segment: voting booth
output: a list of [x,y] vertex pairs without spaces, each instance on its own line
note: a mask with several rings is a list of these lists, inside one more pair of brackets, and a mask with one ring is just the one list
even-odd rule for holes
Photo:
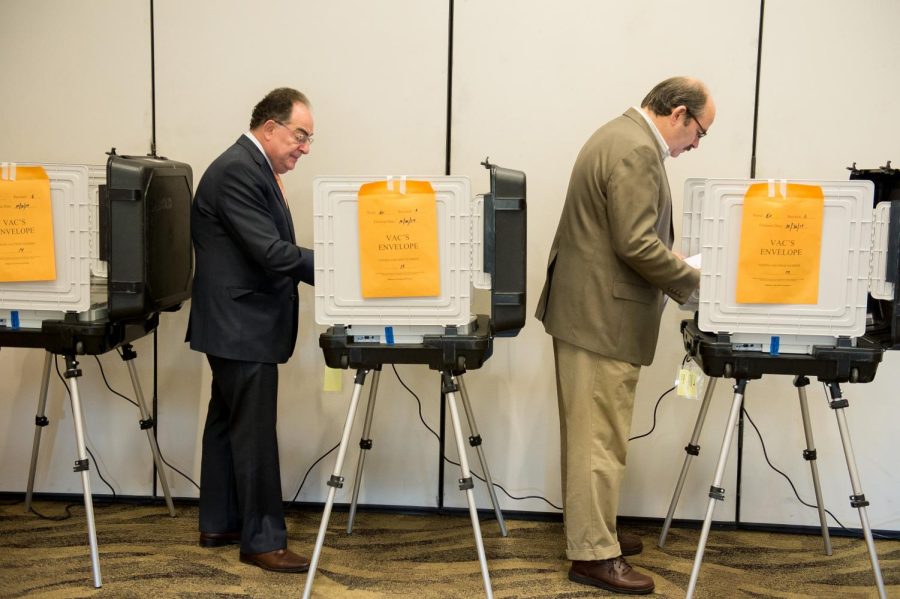
[[81,474],[95,587],[102,586],[89,474],[90,466],[84,439],[84,421],[78,389],[78,355],[99,355],[115,349],[127,364],[141,418],[138,424],[146,433],[170,515],[176,516],[155,435],[155,423],[142,394],[133,360],[137,357],[131,343],[157,329],[160,312],[177,310],[189,297],[193,270],[189,223],[192,194],[192,171],[188,165],[156,156],[122,156],[110,151],[106,166],[0,163],[0,347],[42,348],[46,351],[38,405],[25,506],[30,511],[42,429],[47,426],[46,405],[51,369],[58,354],[66,359],[65,382],[71,400],[76,443],[75,472]]
[[[370,429],[382,364],[423,364],[440,374],[442,394],[449,411],[460,462],[459,488],[466,494],[486,595],[492,598],[492,593],[456,398],[459,394],[470,430],[469,443],[478,454],[502,536],[507,535],[462,375],[481,366],[491,355],[494,336],[515,336],[525,322],[526,224],[525,173],[483,162],[490,173],[490,191],[473,199],[469,179],[457,176],[376,176],[317,177],[314,182],[315,310],[317,323],[330,327],[319,338],[328,367],[356,370],[353,391],[320,526],[303,597],[310,596],[336,491],[343,486],[342,468],[359,399],[367,374],[373,373],[351,501],[347,533],[352,530],[366,453],[372,446]],[[471,314],[472,287],[491,291],[491,314]]]
[[884,585],[866,510],[869,503],[861,487],[844,411],[849,406],[839,384],[872,382],[884,351],[897,345],[896,311],[898,269],[900,174],[889,166],[871,170],[858,170],[853,166],[850,181],[687,179],[685,186],[681,252],[700,259],[700,295],[685,307],[697,313],[680,325],[687,353],[710,378],[659,541],[663,547],[693,455],[699,455],[698,440],[718,377],[735,379],[733,400],[709,496],[709,501],[687,593],[690,598],[695,589],[716,503],[724,499],[723,477],[733,435],[749,381],[773,374],[793,375],[798,394],[806,442],[802,457],[809,462],[826,554],[832,553],[806,396],[809,377],[815,377],[829,388],[829,405],[836,415],[852,485],[851,506],[857,508],[879,595],[885,597]]
[[[685,212],[683,218],[682,253],[701,256],[702,265],[697,327],[702,331],[729,335],[735,349],[778,353],[811,353],[814,346],[854,345],[865,332],[868,294],[877,299],[893,298],[893,284],[887,281],[886,264],[889,203],[882,203],[873,210],[874,185],[872,181],[757,181],[688,179],[685,185]],[[806,198],[792,198],[791,193],[821,193],[821,212],[817,215],[799,212],[775,214],[766,203],[790,205]],[[764,200],[756,219],[748,222],[743,218],[745,197],[753,190],[762,194],[749,200]],[[743,243],[745,228],[767,233],[760,238]],[[798,234],[814,227],[818,229],[806,248]],[[750,295],[741,299],[740,292]]]

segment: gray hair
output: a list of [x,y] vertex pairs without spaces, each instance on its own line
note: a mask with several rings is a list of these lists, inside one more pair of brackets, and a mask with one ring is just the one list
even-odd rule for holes
[[675,108],[682,105],[686,106],[690,115],[697,116],[701,115],[708,101],[708,92],[704,84],[695,79],[680,76],[667,79],[659,83],[646,95],[641,104],[642,109],[648,107],[655,115],[666,116],[670,115]]

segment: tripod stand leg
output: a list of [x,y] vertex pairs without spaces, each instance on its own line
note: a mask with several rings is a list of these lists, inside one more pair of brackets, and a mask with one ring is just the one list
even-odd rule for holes
[[138,378],[136,368],[133,361],[136,355],[131,346],[127,344],[123,346],[122,359],[126,362],[135,393],[141,417],[140,428],[146,430],[147,435],[154,461],[164,494],[165,500],[171,517],[175,517],[176,515],[163,463],[154,432],[155,424],[147,407]]
[[373,445],[370,434],[375,402],[380,375],[380,369],[375,369],[373,373],[362,435],[359,444],[360,450],[348,519],[347,530],[347,534],[352,534],[352,529],[357,507],[358,497],[366,455]]
[[461,490],[465,491],[477,549],[487,599],[493,599],[493,594],[486,559],[478,516],[474,498],[472,479],[466,456],[460,421],[455,399],[455,394],[459,389],[449,371],[442,371],[442,385],[449,409],[458,451],[462,476],[459,480]]
[[29,474],[25,502],[25,513],[29,512],[31,508],[36,468],[42,431],[43,427],[47,426],[50,423],[46,416],[46,406],[49,383],[49,378],[53,356],[50,352],[45,352],[44,368],[42,376],[37,413],[35,419],[35,429]]
[[847,400],[842,397],[839,384],[832,382],[829,386],[831,397],[829,402],[830,407],[834,410],[837,420],[852,487],[853,493],[850,497],[851,506],[858,509],[860,520],[868,550],[880,599],[886,599],[884,584],[872,533],[868,520],[866,507],[869,503],[861,489],[855,457],[852,446],[844,410],[849,404]]
[[734,398],[717,464],[713,483],[710,489],[709,495],[710,499],[701,533],[686,595],[686,599],[690,599],[693,595],[710,529],[716,501],[724,500],[724,490],[721,486],[735,428],[743,401],[744,393],[747,381],[739,378],[734,385]]
[[86,515],[94,582],[94,586],[98,588],[102,586],[99,562],[99,557],[93,508],[89,468],[89,461],[86,450],[83,419],[77,383],[77,378],[81,376],[81,370],[77,368],[78,364],[74,357],[66,355],[67,368],[64,375],[68,379],[75,431],[77,454],[78,458],[75,462],[74,471],[81,473],[83,490],[83,496]]
[[658,547],[663,547],[674,515],[693,456],[699,455],[700,447],[697,443],[704,423],[716,384],[717,378],[710,377],[701,406],[689,444],[685,448],[686,455],[681,471],[669,508],[658,543]]
[[346,420],[344,426],[336,460],[332,475],[326,484],[330,487],[327,496],[313,554],[311,560],[303,594],[303,599],[310,599],[313,582],[322,548],[327,527],[333,505],[336,490],[343,486],[343,477],[340,476],[353,422],[367,371],[363,369],[358,369],[356,374],[353,393],[351,399]]
[[455,380],[458,384],[463,407],[466,415],[471,435],[468,440],[471,446],[475,447],[481,466],[499,527],[502,536],[507,537],[508,533],[503,515],[500,509],[494,486],[481,444],[482,440],[477,428],[465,385],[462,374],[455,376]]
[[817,453],[814,445],[807,400],[806,387],[809,383],[809,379],[804,376],[796,376],[793,384],[797,387],[807,448],[803,453],[803,457],[809,462],[810,466],[823,540],[825,547],[825,554],[829,556],[833,553],[821,489],[817,466]]

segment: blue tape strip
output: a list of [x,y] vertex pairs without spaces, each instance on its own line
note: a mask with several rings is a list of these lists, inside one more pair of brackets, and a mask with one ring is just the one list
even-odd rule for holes
[[17,310],[13,310],[10,314],[11,324],[11,328],[16,329],[20,328],[20,321],[19,314]]
[[389,346],[394,344],[394,339],[393,328],[391,327],[385,327],[385,334],[386,342]]
[[770,354],[775,356],[779,355],[780,341],[780,337],[776,336],[772,336],[770,340]]

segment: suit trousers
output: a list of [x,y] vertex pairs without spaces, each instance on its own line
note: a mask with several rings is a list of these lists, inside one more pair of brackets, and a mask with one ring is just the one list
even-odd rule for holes
[[199,525],[201,531],[211,533],[241,531],[241,553],[260,553],[285,548],[287,544],[286,527],[284,517],[279,459],[276,433],[278,373],[276,364],[240,361],[206,355],[212,370],[212,390],[202,443],[201,479]]
[[641,366],[610,358],[554,338],[554,351],[560,419],[561,473],[567,555],[570,560],[599,560],[617,557],[622,554],[615,531],[621,483],[624,476],[635,392]]

